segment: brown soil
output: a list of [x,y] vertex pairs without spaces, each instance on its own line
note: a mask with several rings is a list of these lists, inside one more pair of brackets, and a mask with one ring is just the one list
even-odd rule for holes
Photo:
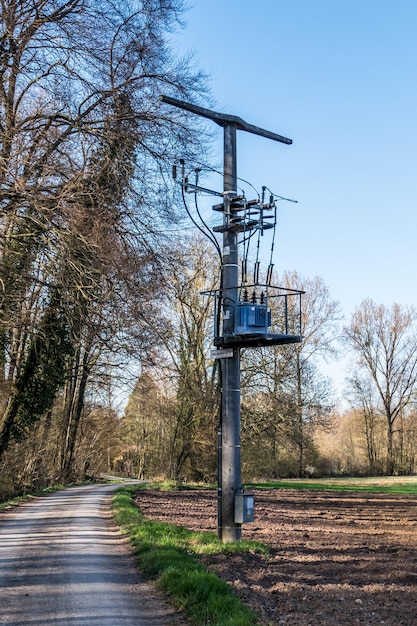
[[[251,554],[231,556],[217,555],[204,558],[208,567],[230,583],[243,600],[258,613],[260,625],[352,626],[357,624],[395,626],[417,624],[417,502],[415,496],[320,492],[289,490],[255,490],[255,522],[243,525],[243,538],[261,541],[270,547],[270,557]],[[216,493],[208,490],[166,492],[146,490],[138,492],[137,503],[147,518],[181,525],[193,530],[217,531]]]

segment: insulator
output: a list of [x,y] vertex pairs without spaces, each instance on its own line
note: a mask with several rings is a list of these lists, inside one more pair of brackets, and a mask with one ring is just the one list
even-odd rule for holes
[[243,302],[247,303],[249,300],[248,291],[249,290],[245,288],[243,294]]
[[261,291],[260,298],[260,304],[264,304],[265,302],[265,292],[263,291]]
[[247,282],[247,259],[243,259],[241,264],[242,278],[242,282]]
[[253,281],[256,285],[259,281],[259,271],[260,263],[261,262],[257,261],[254,266],[254,279]]
[[267,274],[266,281],[267,285],[271,286],[272,275],[274,264],[270,263],[267,270]]
[[255,289],[254,289],[252,293],[251,300],[252,305],[257,303],[257,295]]
[[177,168],[176,164],[173,164],[172,169],[172,177],[175,181],[177,177]]

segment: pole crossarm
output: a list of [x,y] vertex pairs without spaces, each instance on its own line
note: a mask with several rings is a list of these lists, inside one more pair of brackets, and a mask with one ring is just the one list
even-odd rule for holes
[[231,125],[238,129],[289,145],[292,144],[292,140],[280,135],[248,123],[238,116],[220,113],[212,110],[165,95],[160,95],[159,98],[161,101],[196,114],[211,120],[223,127]]

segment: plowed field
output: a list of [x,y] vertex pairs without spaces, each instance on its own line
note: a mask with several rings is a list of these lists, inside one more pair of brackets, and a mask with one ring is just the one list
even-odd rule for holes
[[[243,525],[243,538],[262,541],[270,547],[270,557],[251,554],[232,556],[217,555],[204,558],[208,567],[230,583],[247,604],[253,607],[259,615],[259,624],[268,625],[352,626],[357,624],[395,626],[417,626],[417,496],[368,493],[322,492],[291,490],[263,490],[255,490],[255,522]],[[202,490],[164,492],[157,490],[138,491],[137,504],[147,517],[184,526],[193,530],[217,531],[216,491]]]

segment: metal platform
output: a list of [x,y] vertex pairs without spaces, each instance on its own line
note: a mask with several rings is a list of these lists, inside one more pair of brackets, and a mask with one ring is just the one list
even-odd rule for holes
[[239,335],[238,334],[234,335],[214,338],[214,345],[219,348],[234,347],[250,348],[299,343],[303,340],[301,335],[282,334],[270,333],[264,332],[266,333],[258,333]]

